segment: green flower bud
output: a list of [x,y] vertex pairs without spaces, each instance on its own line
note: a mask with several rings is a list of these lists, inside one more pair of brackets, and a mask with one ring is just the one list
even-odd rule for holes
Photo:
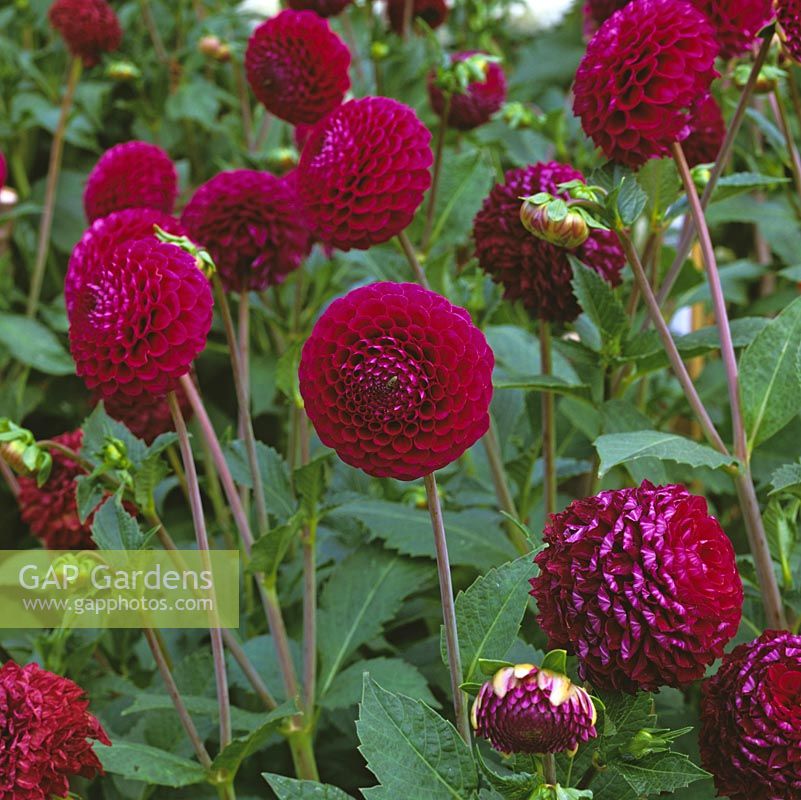
[[590,228],[582,212],[577,209],[570,208],[564,200],[539,193],[529,198],[525,198],[520,210],[520,219],[524,227],[535,236],[557,246],[569,249],[573,249],[584,243],[589,236]]
[[133,63],[126,61],[113,61],[106,67],[106,76],[111,79],[121,82],[131,82],[141,78],[141,70]]
[[374,61],[381,61],[386,59],[391,51],[389,47],[385,42],[377,41],[371,45],[371,56]]

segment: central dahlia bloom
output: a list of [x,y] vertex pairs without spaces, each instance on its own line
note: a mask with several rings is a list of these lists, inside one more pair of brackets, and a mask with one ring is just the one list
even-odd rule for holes
[[138,239],[147,239],[157,241],[154,231],[156,225],[169,233],[176,235],[185,235],[186,231],[175,218],[163,212],[145,208],[131,208],[110,214],[95,221],[85,232],[74,248],[69,260],[64,287],[65,300],[68,316],[72,313],[76,297],[86,277],[108,260],[116,247],[127,241]]
[[718,48],[713,29],[701,13],[684,0],[633,0],[606,20],[590,42],[578,68],[574,84],[574,112],[581,120],[584,131],[608,158],[636,169],[649,159],[669,155],[670,145],[688,137],[691,107],[708,94],[711,81],[716,75],[714,63]]
[[84,66],[90,67],[98,63],[101,53],[118,50],[122,37],[122,31],[115,13],[106,0],[55,0],[48,12],[49,22],[62,36],[71,54],[82,59]]
[[84,276],[84,281],[76,295],[70,318],[70,345],[77,371],[89,389],[97,389],[104,398],[119,392],[132,396],[145,394],[163,395],[177,387],[178,379],[189,371],[193,360],[204,348],[212,319],[212,297],[208,281],[191,255],[177,246],[152,239],[138,239],[121,244]]
[[[413,0],[412,19],[422,19],[430,29],[436,29],[444,23],[448,14],[448,7],[445,0]],[[406,0],[387,0],[387,11],[391,29],[398,35],[402,34],[403,30],[405,8]]]
[[779,27],[779,33],[785,50],[796,63],[801,63],[801,0],[775,0],[775,8],[777,20]]
[[[95,545],[91,537],[91,517],[81,524],[76,501],[76,479],[86,473],[78,464],[59,451],[52,450],[52,470],[46,483],[39,488],[35,477],[20,477],[18,502],[22,519],[29,527],[33,535],[41,540],[48,549],[94,549]],[[72,432],[53,437],[54,441],[76,452],[80,452],[82,441],[82,430]]]
[[708,95],[693,107],[692,117],[690,123],[690,134],[681,144],[685,156],[690,167],[705,163],[710,163],[715,161],[725,136],[725,124],[720,107],[712,95]]
[[88,703],[81,688],[68,679],[44,670],[33,663],[23,667],[9,660],[0,669],[0,800],[44,800],[66,797],[69,792],[69,777],[78,776],[90,779],[104,771],[91,745],[96,740],[110,747],[111,742],[99,721],[88,712]]
[[614,286],[620,284],[620,273],[626,261],[616,235],[610,231],[593,229],[584,243],[574,250],[568,251],[536,237],[527,231],[520,220],[521,198],[543,192],[558,195],[557,185],[573,180],[584,180],[583,175],[570,166],[552,161],[507,171],[504,181],[493,188],[474,220],[473,233],[479,264],[493,279],[504,286],[506,299],[520,299],[533,316],[549,321],[568,322],[576,318],[581,311],[571,288],[572,270],[568,257],[570,252]]
[[451,463],[488,431],[494,357],[481,331],[474,326],[466,310],[452,305],[446,298],[413,284],[380,282],[356,289],[332,303],[320,318],[302,350],[299,372],[300,389],[309,417],[323,443],[334,449],[343,461],[374,476],[410,480],[417,479]]
[[560,753],[566,751],[575,753],[579,745],[598,735],[595,728],[597,713],[589,694],[584,689],[573,684],[567,676],[528,664],[501,668],[493,678],[482,686],[472,708],[471,723],[477,735],[490,740],[494,748],[503,753]]
[[[493,114],[501,108],[506,96],[506,79],[502,68],[497,62],[487,61],[484,72],[484,80],[470,83],[465,93],[452,95],[447,121],[448,126],[464,131],[471,130],[489,121]],[[441,117],[444,113],[446,102],[445,96],[435,83],[436,72],[432,71],[428,77],[428,90],[430,102],[435,113]],[[455,62],[463,61],[471,56],[475,55],[477,51],[466,51],[455,54],[450,58]]]
[[313,124],[341,103],[350,85],[348,73],[351,52],[331,29],[327,21],[311,11],[285,10],[255,28],[248,42],[245,58],[247,77],[254,94],[270,113],[292,124]]
[[311,237],[308,223],[293,180],[277,178],[269,173],[240,169],[219,174],[198,188],[182,214],[181,221],[191,238],[208,250],[215,262],[222,282],[227,290],[261,290],[284,281],[288,274],[299,267],[311,248]]
[[294,10],[309,10],[314,12],[320,16],[326,18],[340,14],[353,0],[288,0],[288,6]]
[[365,249],[389,240],[409,225],[431,182],[429,170],[433,160],[430,145],[431,134],[411,108],[392,99],[381,97],[367,97],[345,103],[314,127],[304,145],[297,172],[299,191],[322,242],[342,250]]
[[113,146],[104,153],[90,173],[85,187],[83,199],[86,216],[90,222],[119,210],[135,207],[150,208],[169,214],[173,212],[178,191],[178,178],[175,165],[163,149],[148,142],[134,140]]
[[707,666],[722,655],[725,645],[737,633],[744,594],[732,546],[716,519],[708,514],[706,501],[677,485],[656,487],[645,480],[640,487],[609,491],[571,503],[565,510],[551,517],[543,532],[547,547],[534,559],[541,573],[530,581],[538,604],[540,625],[547,634],[550,648],[566,648],[578,655],[580,675],[598,689],[650,692],[663,685],[680,687],[702,677]]
[[790,800],[801,796],[801,636],[784,631],[766,631],[756,640],[739,646],[725,656],[719,671],[702,685],[700,749],[703,766],[713,774],[717,793],[735,800]]
[[724,58],[736,57],[746,52],[755,40],[760,30],[768,24],[773,17],[772,0],[691,0],[694,6],[704,14],[715,30],[717,39],[720,45],[720,55]]

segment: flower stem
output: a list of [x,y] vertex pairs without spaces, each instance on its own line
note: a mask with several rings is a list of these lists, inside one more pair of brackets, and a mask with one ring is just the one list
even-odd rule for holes
[[418,259],[413,246],[404,230],[397,237],[403,251],[411,267],[417,282],[425,289],[430,289],[428,281]]
[[317,596],[316,561],[316,521],[312,521],[309,525],[304,528],[302,536],[303,556],[303,676],[305,707],[305,713],[310,719],[313,715],[316,693],[316,676],[317,620],[316,616]]
[[1,457],[0,460],[0,471],[12,494],[16,499],[19,495],[20,489],[18,480],[11,469]]
[[167,693],[173,704],[188,737],[202,766],[207,770],[211,765],[212,761],[195,726],[190,714],[183,701],[157,637],[151,629],[145,628],[143,632],[165,686]]
[[27,303],[26,313],[28,317],[35,317],[38,306],[42,287],[49,248],[58,183],[60,174],[66,128],[75,92],[82,70],[82,60],[74,56],[69,67],[67,83],[60,109],[60,113],[51,146],[42,217],[40,221],[37,249]]
[[554,755],[552,753],[542,754],[542,762],[544,774],[544,779],[545,783],[554,786],[558,783],[557,778],[556,763]]
[[432,182],[429,193],[424,232],[421,245],[421,250],[426,253],[429,247],[431,235],[433,230],[437,193],[440,178],[448,120],[452,99],[452,93],[446,92],[444,98],[444,104],[437,135]]
[[[544,513],[547,521],[548,516],[556,512],[557,496],[555,411],[554,394],[550,391],[545,391],[541,393],[542,439],[544,478]],[[545,375],[552,375],[552,339],[550,322],[543,320],[540,323],[540,342],[541,372]]]
[[235,85],[240,105],[240,110],[242,119],[244,144],[247,151],[252,152],[253,145],[252,114],[248,92],[247,83],[244,76],[244,65],[235,59],[231,59],[231,66]]
[[150,38],[158,61],[163,64],[169,64],[169,56],[166,50],[164,43],[153,15],[149,0],[141,0],[139,1],[143,22]]
[[[777,89],[770,93],[769,101],[784,138],[790,160],[791,167],[795,183],[796,191],[801,196],[801,161],[798,150],[792,137],[792,133],[786,108]],[[792,80],[791,75],[787,80]]]
[[456,615],[444,521],[434,472],[424,476],[425,486],[435,542],[441,601],[443,611],[446,639],[447,652],[456,724],[459,733],[465,742],[470,746],[471,739],[465,695],[460,687],[463,677],[456,619]]
[[294,665],[289,647],[289,641],[278,598],[276,587],[260,580],[260,589],[264,604],[269,626],[275,645],[286,693],[288,698],[296,698],[298,691],[297,680]]
[[[209,544],[196,468],[186,425],[175,392],[169,392],[168,400],[178,438],[186,475],[190,498],[190,503],[198,547],[205,559],[210,570]],[[222,633],[222,628],[212,626],[210,633],[218,700],[220,713],[220,746],[223,750],[232,740],[230,705]]]
[[675,142],[672,146],[673,155],[684,185],[696,229],[709,283],[721,347],[721,355],[727,379],[734,437],[734,453],[740,462],[741,471],[735,481],[758,577],[768,623],[771,627],[786,628],[782,602],[755,491],[750,473],[748,447],[741,408],[738,369],[727,311],[715,255],[704,213],[683,152],[680,144]]

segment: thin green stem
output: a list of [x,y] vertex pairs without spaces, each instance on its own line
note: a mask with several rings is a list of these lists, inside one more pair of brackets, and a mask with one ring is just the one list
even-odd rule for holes
[[418,259],[414,248],[405,231],[402,231],[397,237],[402,250],[408,261],[412,269],[415,279],[423,288],[430,289],[429,284],[423,269]]
[[440,179],[442,163],[444,152],[444,146],[453,94],[447,91],[444,96],[444,106],[437,134],[432,182],[429,193],[424,232],[421,244],[421,251],[428,252],[431,236],[433,230],[438,187]]
[[465,742],[470,745],[471,737],[467,711],[466,696],[460,687],[463,679],[463,675],[457,628],[455,607],[445,527],[435,476],[430,472],[424,479],[435,544],[441,601],[443,612],[446,640],[446,644],[455,717],[457,729]]
[[554,786],[557,784],[557,774],[555,756],[551,753],[542,755],[542,760],[545,783]]
[[317,623],[316,535],[317,522],[313,520],[303,531],[302,537],[303,557],[303,661],[304,707],[306,715],[310,720],[313,716],[316,695]]
[[[544,486],[544,508],[545,518],[556,512],[557,496],[555,408],[553,392],[545,391],[541,393],[542,439]],[[552,345],[551,326],[549,322],[543,320],[540,324],[540,342],[541,372],[545,375],[552,375]]]
[[142,19],[148,32],[150,38],[158,61],[164,64],[169,64],[169,57],[157,25],[152,13],[149,0],[140,0],[140,7],[142,15]]
[[[797,148],[793,139],[792,132],[787,112],[783,101],[778,90],[776,88],[770,95],[769,99],[772,109],[785,140],[795,184],[796,191],[801,197],[801,159]],[[792,80],[791,76],[788,80]]]
[[42,287],[49,248],[58,183],[60,174],[66,128],[75,92],[82,70],[82,60],[74,56],[70,64],[66,88],[62,101],[58,120],[51,146],[42,217],[40,221],[36,255],[27,303],[26,311],[27,317],[34,317],[37,311]]

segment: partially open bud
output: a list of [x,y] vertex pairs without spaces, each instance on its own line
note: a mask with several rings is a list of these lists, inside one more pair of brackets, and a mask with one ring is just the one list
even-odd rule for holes
[[140,69],[133,63],[126,61],[113,61],[106,67],[106,74],[109,78],[123,83],[127,82],[131,82],[140,78],[142,73]]
[[522,664],[498,670],[490,681],[483,685],[472,707],[471,723],[478,736],[488,739],[494,748],[503,753],[544,753],[575,752],[579,745],[597,736],[595,728],[596,710],[587,691],[573,684],[566,675],[529,664]]
[[524,227],[535,236],[554,245],[568,249],[574,249],[583,244],[589,237],[590,229],[584,214],[580,210],[569,207],[565,201],[544,193],[540,193],[531,197],[525,198],[520,210],[520,219]]
[[0,418],[0,458],[17,474],[21,476],[36,476],[39,487],[46,481],[50,474],[52,466],[52,458],[49,452],[38,445],[34,436],[29,430],[20,427],[6,418]]
[[218,36],[211,35],[207,35],[200,38],[197,46],[199,52],[206,56],[215,57],[222,43]]
[[159,225],[154,225],[154,234],[159,241],[169,243],[179,247],[194,257],[198,268],[210,281],[216,272],[216,265],[210,254],[204,249],[195,244],[192,240],[185,236],[180,236],[171,234],[164,230]]

